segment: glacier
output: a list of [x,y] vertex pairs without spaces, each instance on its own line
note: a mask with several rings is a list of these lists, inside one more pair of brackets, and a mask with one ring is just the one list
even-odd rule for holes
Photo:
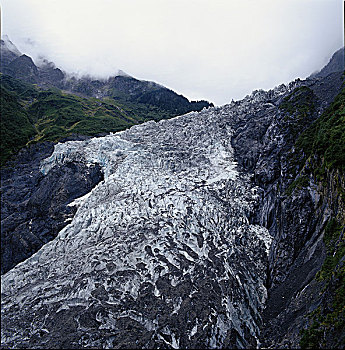
[[266,227],[251,223],[251,217],[260,198],[260,189],[252,182],[253,174],[241,170],[236,161],[231,143],[234,124],[264,108],[274,110],[274,104],[266,101],[282,96],[298,86],[298,81],[287,86],[283,85],[267,92],[260,90],[242,100],[220,107],[215,107],[158,122],[150,121],[124,131],[102,137],[56,144],[53,154],[41,163],[41,172],[46,175],[54,166],[62,166],[70,162],[81,162],[89,166],[99,163],[104,173],[104,179],[86,195],[68,205],[78,207],[75,216],[53,241],[46,244],[34,255],[5,274],[2,279],[2,334],[2,344],[9,346],[45,347],[148,348],[191,348],[258,347],[262,313],[267,296],[266,283],[268,267],[268,254],[272,239]]

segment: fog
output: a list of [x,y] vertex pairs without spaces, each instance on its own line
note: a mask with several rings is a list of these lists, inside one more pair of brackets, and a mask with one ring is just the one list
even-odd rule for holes
[[343,0],[337,0],[133,0],[2,0],[2,35],[6,33],[20,51],[33,57],[37,63],[40,56],[45,57],[67,72],[103,77],[114,75],[119,69],[139,79],[153,80],[191,99],[206,99],[220,105],[243,97],[258,88],[268,89],[283,82],[288,82],[298,77],[305,78],[326,64],[333,53],[343,45]]

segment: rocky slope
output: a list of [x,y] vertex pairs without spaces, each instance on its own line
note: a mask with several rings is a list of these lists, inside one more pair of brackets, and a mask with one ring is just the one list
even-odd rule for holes
[[14,60],[21,55],[20,51],[17,48],[9,39],[8,36],[4,36],[2,41],[1,39],[0,42],[0,53],[1,51],[0,68],[1,72]]
[[324,67],[318,72],[312,75],[312,77],[321,78],[326,77],[330,74],[339,71],[343,70],[343,68],[345,65],[345,61],[344,48],[341,48],[335,52],[326,66]]
[[[339,297],[329,292],[332,284],[339,286],[343,280],[344,265],[333,266],[333,282],[317,280],[316,275],[323,267],[327,252],[324,243],[325,230],[332,220],[336,220],[342,228],[345,224],[344,196],[341,192],[344,187],[344,171],[340,169],[327,170],[318,154],[313,153],[307,158],[295,142],[304,131],[311,127],[315,117],[333,100],[343,81],[342,72],[331,74],[322,79],[303,82],[304,88],[300,87],[284,98],[273,117],[263,113],[251,119],[252,126],[247,128],[236,127],[233,142],[236,156],[243,168],[255,173],[255,183],[265,190],[253,222],[267,227],[273,239],[269,257],[269,276],[268,281],[269,295],[264,313],[264,326],[261,336],[263,347],[299,348],[304,328],[313,323],[306,316],[323,304]],[[322,341],[322,336],[308,346],[329,348],[338,347],[344,343],[344,334],[341,330],[345,317],[343,313],[338,315],[340,324],[336,327],[332,320],[327,330],[329,339]],[[336,309],[341,310],[344,306],[344,300],[336,307],[331,307],[323,315],[331,314]],[[332,243],[336,248],[338,239],[344,240],[344,231],[339,230],[337,239]],[[317,174],[323,168],[325,179],[321,181]],[[344,256],[343,248],[339,247],[339,259]],[[344,116],[344,102],[342,102],[342,115]],[[292,109],[288,108],[287,102],[291,103]]]
[[54,148],[53,143],[38,144],[22,151],[12,164],[12,168],[1,169],[1,275],[36,252],[46,243],[56,237],[58,233],[71,219],[75,213],[75,208],[68,206],[73,200],[87,193],[102,180],[103,176],[98,165],[87,167],[81,163],[77,162],[66,167],[57,167],[45,177],[40,171],[40,162],[52,153]]
[[[35,164],[42,180],[62,173],[73,182],[82,169],[95,169],[96,179],[89,188],[94,188],[79,199],[77,193],[58,200],[60,211],[72,210],[73,219],[61,230],[56,238],[42,247],[38,252],[2,276],[2,347],[78,348],[82,347],[111,348],[246,348],[257,347],[284,348],[309,347],[340,348],[344,346],[344,213],[344,172],[342,160],[329,158],[328,150],[333,144],[328,142],[326,151],[315,136],[325,129],[342,132],[344,113],[344,91],[333,101],[343,86],[343,73],[332,70],[327,76],[295,81],[287,86],[283,85],[269,91],[256,91],[241,101],[159,122],[148,122],[125,131],[99,138],[66,142],[55,145],[53,154],[43,152]],[[100,182],[99,168],[105,177]],[[76,166],[76,173],[69,171]]]

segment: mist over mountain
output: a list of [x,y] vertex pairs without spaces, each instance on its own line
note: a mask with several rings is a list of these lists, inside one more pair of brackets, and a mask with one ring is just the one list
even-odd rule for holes
[[6,348],[212,348],[343,348],[345,344],[344,284],[345,264],[345,120],[344,49],[335,53],[326,67],[304,80],[298,79],[267,91],[257,90],[241,100],[216,108],[206,101],[191,101],[156,83],[138,80],[123,73],[102,81],[87,77],[71,77],[48,61],[38,67],[31,58],[18,52],[13,44],[2,41],[1,82],[2,133],[5,140],[1,146],[5,156],[1,170],[1,269],[2,275],[1,322],[1,347]]
[[40,56],[46,57],[64,71],[92,75],[103,79],[116,74],[117,70],[121,69],[140,80],[154,80],[193,100],[205,99],[219,105],[243,98],[255,89],[269,89],[273,86],[299,78],[303,79],[327,63],[331,55],[343,45],[343,2],[338,0],[299,0],[279,1],[261,0],[257,2],[250,0],[206,1],[182,1],[142,0],[122,1],[98,0],[97,6],[90,0],[66,0],[43,2],[32,0],[3,0],[2,8],[3,18],[3,30],[22,52],[33,58],[35,63],[39,65]]
[[[15,108],[15,101],[10,102],[12,107],[8,110],[3,109],[3,129],[7,130],[1,142],[1,163],[8,159],[11,155],[28,143],[47,140],[56,141],[74,134],[92,135],[122,130],[127,127],[148,120],[158,120],[171,117],[192,111],[199,111],[214,105],[206,101],[190,101],[185,97],[154,82],[138,80],[120,70],[115,76],[102,80],[96,80],[89,76],[78,77],[77,75],[68,74],[56,67],[54,63],[41,59],[39,67],[34,63],[31,57],[20,53],[16,46],[7,38],[1,41],[1,62],[0,71],[4,74],[1,76],[2,86],[7,90],[2,93],[2,99],[14,99],[7,96],[7,92],[15,94],[18,102]],[[18,117],[26,113],[25,124],[32,124],[26,128],[25,137],[16,135],[16,126],[13,122],[14,109],[18,109]],[[23,111],[23,104],[27,107]]]
[[345,63],[344,48],[341,48],[333,54],[333,55],[330,59],[327,65],[320,70],[320,71],[313,74],[312,75],[312,76],[319,77],[325,77],[332,73],[337,71],[341,71],[345,65]]
[[162,107],[170,112],[178,114],[182,114],[192,110],[200,110],[204,107],[211,106],[207,101],[189,101],[188,99],[156,83],[147,81],[142,81],[134,78],[122,71],[118,71],[118,74],[103,80],[98,80],[88,76],[77,77],[66,73],[55,67],[55,64],[44,59],[41,60],[40,66],[36,66],[31,57],[24,54],[22,56],[19,51],[11,41],[6,37],[1,43],[1,48],[4,59],[1,64],[1,72],[30,83],[37,84],[43,88],[54,87],[75,93],[90,97],[110,97],[115,99],[120,99],[126,95],[125,98],[133,102],[143,103],[147,103],[153,106]]

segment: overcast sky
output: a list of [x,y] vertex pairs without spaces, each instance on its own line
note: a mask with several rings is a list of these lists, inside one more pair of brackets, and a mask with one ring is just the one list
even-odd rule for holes
[[2,11],[2,35],[6,33],[20,51],[36,58],[42,54],[65,71],[102,77],[112,75],[120,69],[139,79],[153,80],[191,99],[206,99],[220,105],[243,97],[255,89],[268,89],[283,82],[288,82],[298,77],[304,78],[322,67],[336,50],[343,46],[343,0],[53,0],[0,0]]

